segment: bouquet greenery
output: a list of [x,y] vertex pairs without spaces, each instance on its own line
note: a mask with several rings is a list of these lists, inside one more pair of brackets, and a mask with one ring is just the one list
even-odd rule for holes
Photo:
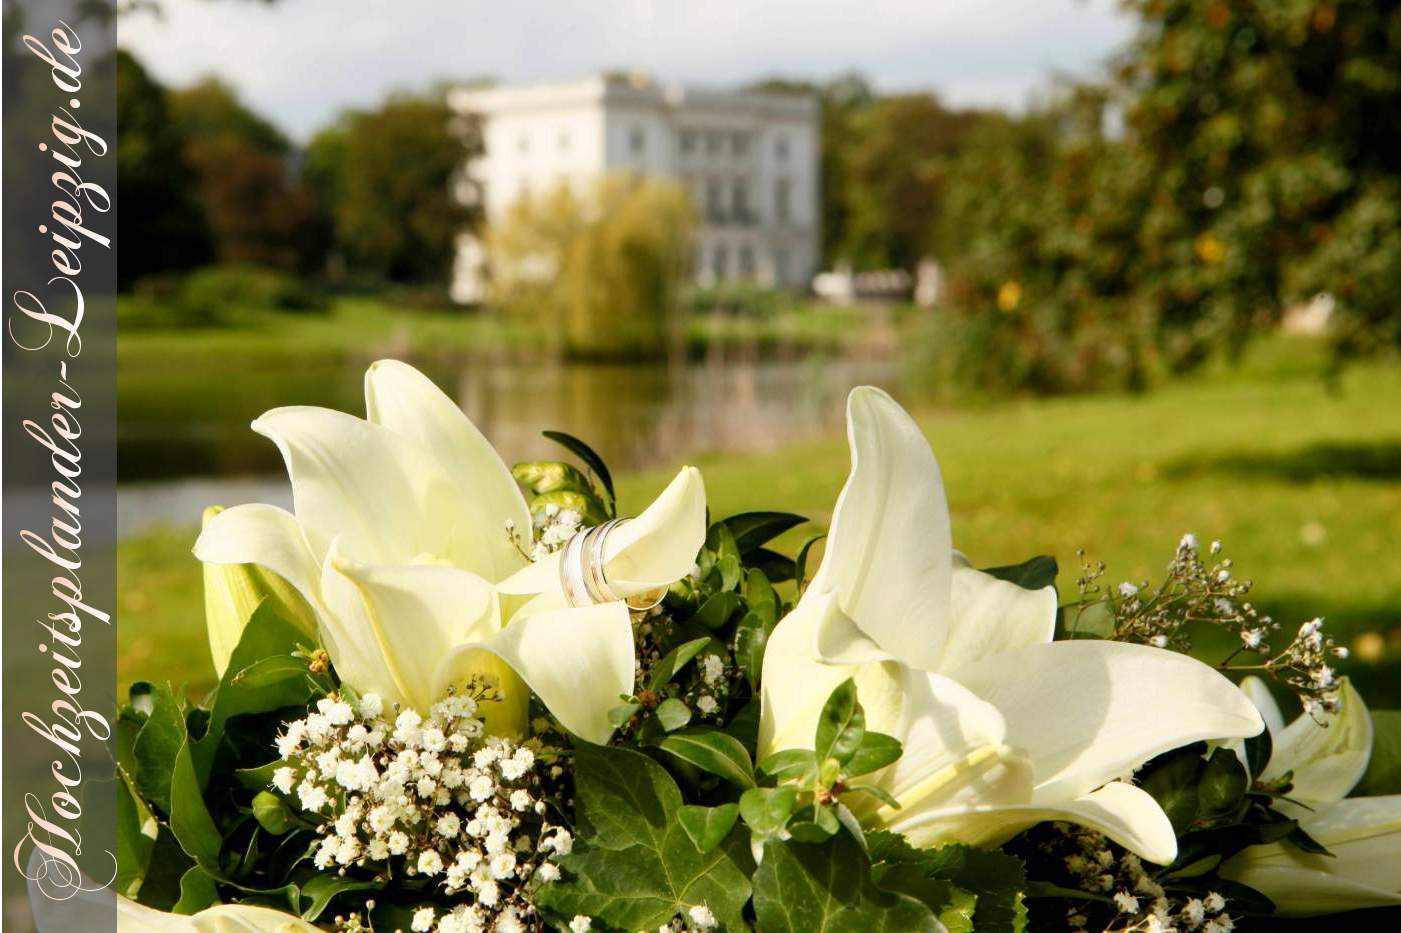
[[[1053,558],[979,570],[954,549],[938,463],[912,418],[880,390],[855,389],[848,406],[852,469],[825,536],[810,536],[791,558],[774,540],[805,523],[798,515],[760,511],[709,520],[700,473],[686,467],[648,508],[622,523],[607,465],[581,440],[550,432],[577,461],[505,465],[455,404],[413,368],[389,360],[366,373],[367,419],[315,408],[277,408],[252,425],[280,447],[292,481],[295,514],[262,504],[210,510],[194,552],[205,564],[207,623],[220,684],[199,703],[168,685],[135,684],[119,719],[121,928],[137,930],[511,930],[1014,931],[1037,929],[1227,930],[1276,915],[1304,915],[1401,903],[1401,714],[1371,714],[1330,660],[1342,653],[1312,621],[1275,651],[1280,625],[1258,613],[1220,548],[1183,537],[1161,583],[1102,584],[1103,567],[1084,561],[1075,596],[1059,600]],[[1215,668],[1186,654],[1201,628],[1228,633],[1236,649]],[[1286,727],[1266,681],[1301,698],[1305,712]],[[1238,687],[1223,671],[1254,674]]]

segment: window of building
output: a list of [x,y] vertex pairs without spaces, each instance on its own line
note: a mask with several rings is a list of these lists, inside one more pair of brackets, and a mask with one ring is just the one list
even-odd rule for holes
[[749,187],[746,179],[735,179],[732,190],[732,212],[736,220],[741,223],[747,223],[751,221],[751,213],[749,205]]
[[629,148],[632,154],[639,155],[645,151],[646,145],[646,135],[644,129],[638,126],[633,126],[629,133]]
[[727,247],[721,243],[714,248],[712,256],[712,272],[717,280],[726,278],[728,275],[728,264],[729,256]]
[[686,130],[682,132],[680,141],[681,145],[681,150],[683,154],[691,154],[697,149],[697,134],[691,130]]
[[720,153],[723,147],[724,138],[723,134],[716,132],[711,132],[707,134],[706,143],[707,153],[711,155],[716,155]]
[[791,180],[786,177],[781,177],[775,180],[774,199],[775,218],[780,222],[788,222],[791,218]]
[[775,155],[778,160],[782,161],[787,159],[789,154],[789,141],[787,135],[779,135],[775,141]]
[[741,132],[733,133],[732,142],[733,152],[736,157],[742,157],[746,156],[749,150],[750,141],[749,134]]
[[789,283],[788,268],[789,260],[787,250],[781,249],[775,249],[773,256],[775,282],[781,285],[785,285]]
[[708,221],[714,223],[724,223],[725,215],[723,197],[723,186],[721,180],[716,178],[711,178],[706,181],[705,206],[705,214]]
[[738,252],[738,272],[741,278],[752,279],[755,273],[755,259],[753,249],[750,244],[746,243],[740,246]]

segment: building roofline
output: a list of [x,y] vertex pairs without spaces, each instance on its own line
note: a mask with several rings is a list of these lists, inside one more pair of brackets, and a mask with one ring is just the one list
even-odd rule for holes
[[669,109],[683,107],[726,109],[744,109],[775,116],[816,117],[820,111],[816,95],[797,93],[730,90],[677,84],[663,85],[644,75],[596,75],[568,82],[525,83],[482,88],[453,88],[447,94],[448,105],[457,112],[487,115],[596,103],[623,103],[635,106]]

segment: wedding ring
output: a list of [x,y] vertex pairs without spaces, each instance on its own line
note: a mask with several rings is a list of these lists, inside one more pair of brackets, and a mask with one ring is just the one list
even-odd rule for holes
[[561,553],[560,570],[561,587],[569,604],[577,608],[621,600],[633,611],[647,611],[659,604],[668,590],[664,587],[623,598],[612,589],[606,574],[606,544],[609,533],[629,519],[615,519],[578,532],[566,544]]

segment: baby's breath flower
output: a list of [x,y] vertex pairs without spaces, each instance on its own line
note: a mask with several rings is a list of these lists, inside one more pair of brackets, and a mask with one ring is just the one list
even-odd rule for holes
[[1121,913],[1130,914],[1135,914],[1139,912],[1139,902],[1138,898],[1124,891],[1120,891],[1114,894],[1113,900]]
[[585,933],[591,929],[591,919],[583,915],[576,915],[571,920],[569,926],[572,933]]
[[432,930],[436,919],[436,915],[433,907],[425,907],[417,909],[412,916],[410,929],[416,933],[427,933]]

